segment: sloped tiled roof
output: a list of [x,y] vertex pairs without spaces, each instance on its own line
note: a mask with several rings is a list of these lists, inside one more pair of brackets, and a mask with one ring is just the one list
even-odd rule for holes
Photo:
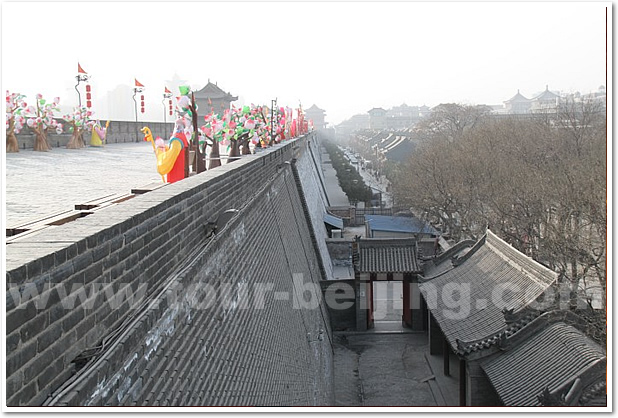
[[[419,286],[433,315],[454,351],[458,351],[458,340],[465,342],[479,340],[502,331],[506,325],[502,309],[518,311],[533,301],[557,280],[557,274],[519,252],[488,230],[486,235],[473,246],[466,254],[459,258],[452,269],[443,271],[437,276],[427,278]],[[450,259],[443,262],[451,263]]]
[[223,98],[227,99],[231,101],[237,100],[238,98],[225,91],[220,88],[215,84],[214,84],[209,81],[201,90],[195,92],[194,95],[197,98],[224,99]]
[[504,103],[521,102],[530,102],[530,99],[528,99],[522,95],[520,94],[519,89],[517,93],[517,94],[510,99],[504,102]]
[[548,86],[547,86],[545,91],[540,94],[532,99],[532,100],[536,101],[553,100],[554,100],[560,96],[558,95],[553,92],[549,90]]
[[559,322],[550,325],[507,352],[481,365],[505,406],[540,406],[541,402],[538,397],[546,388],[551,392],[568,383],[605,358],[606,356],[602,347],[592,341],[576,328],[563,322]]
[[414,150],[416,148],[416,144],[407,138],[393,146],[386,150],[385,155],[388,160],[400,162],[406,160]]
[[454,268],[453,259],[463,255],[476,243],[471,240],[463,240],[452,246],[441,254],[429,260],[423,265],[424,275],[428,280]]
[[358,271],[364,273],[418,273],[420,270],[416,258],[415,239],[369,239],[359,241],[359,256]]
[[321,109],[314,104],[312,106],[306,109],[305,108],[305,112],[319,112],[323,113],[324,111],[325,110]]

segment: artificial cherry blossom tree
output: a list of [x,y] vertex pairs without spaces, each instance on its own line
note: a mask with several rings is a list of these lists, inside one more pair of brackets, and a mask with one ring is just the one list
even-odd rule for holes
[[6,136],[7,140],[6,147],[6,152],[19,152],[19,147],[16,135],[21,131],[25,122],[25,119],[22,114],[27,105],[24,100],[25,96],[18,93],[10,93],[7,89],[6,94]]
[[83,133],[85,129],[91,130],[93,121],[89,120],[93,113],[85,106],[75,107],[72,114],[63,115],[63,119],[69,123],[69,132],[73,131],[71,138],[66,147],[70,149],[78,149],[86,146],[83,137]]
[[59,97],[54,98],[53,102],[49,103],[44,99],[41,94],[37,94],[35,102],[36,106],[29,106],[23,113],[26,119],[27,126],[31,128],[35,135],[34,151],[48,151],[52,149],[47,139],[47,134],[49,129],[55,129],[58,134],[62,132],[62,124],[57,122],[53,117],[55,111],[59,111],[58,105],[59,101]]

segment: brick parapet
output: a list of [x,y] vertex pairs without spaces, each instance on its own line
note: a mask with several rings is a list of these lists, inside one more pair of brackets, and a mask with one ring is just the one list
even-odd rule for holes
[[[113,330],[124,324],[135,312],[127,301],[111,309],[105,295],[116,294],[124,286],[129,286],[133,293],[145,287],[144,298],[156,296],[188,255],[204,238],[204,224],[226,209],[242,207],[255,199],[256,190],[266,187],[293,157],[307,158],[299,145],[307,139],[301,138],[265,150],[232,163],[161,188],[64,225],[54,227],[7,245],[7,335],[7,405],[39,405],[75,372],[75,358],[102,344]],[[320,280],[318,256],[309,240],[309,227],[291,173],[287,173],[284,184],[287,201],[283,201],[285,214],[293,214],[294,226],[288,220],[276,218],[287,223],[279,228],[287,234],[300,230],[298,237],[283,239],[286,255],[302,258],[299,269],[316,284]],[[266,223],[273,210],[263,206],[263,212],[251,213],[254,229],[251,235],[245,235],[247,241],[266,248],[271,241],[253,242],[253,236],[267,235],[266,230],[276,225]],[[254,272],[258,254],[247,253],[247,265],[238,264],[236,258],[220,253],[219,264],[248,273]],[[272,326],[271,340],[275,340],[282,327],[273,326],[276,310],[253,324],[257,327]],[[140,393],[138,401],[105,399],[106,404],[128,404],[145,401],[149,395],[139,391],[134,380],[130,393]],[[332,359],[322,347],[315,359],[326,368],[332,368]],[[192,404],[192,400],[207,401],[203,396],[189,397],[178,395],[178,399],[168,399],[167,403]],[[63,396],[65,402],[83,404],[86,399],[83,391]],[[153,365],[152,361],[141,369],[142,387],[150,387],[154,375],[143,372]],[[321,402],[329,396],[329,385],[323,380],[318,394],[311,399]],[[324,320],[325,308],[312,313],[312,324]],[[270,271],[282,261],[280,251],[277,257],[263,266]],[[210,400],[231,404],[236,397],[211,397]],[[290,268],[282,270],[279,265],[276,276],[289,278]],[[153,326],[159,318],[147,316],[142,324]],[[70,310],[64,306],[73,296],[77,302]],[[60,286],[69,297],[61,299],[57,291]],[[289,402],[291,398],[276,398],[279,404]],[[308,397],[304,397],[297,403],[312,404]],[[179,394],[179,388],[169,387],[170,393]],[[277,319],[282,322],[290,318],[287,314]],[[157,404],[156,400],[148,398],[148,404]],[[330,332],[328,321],[322,326]],[[165,369],[160,378],[170,375]],[[267,397],[258,397],[265,405]],[[136,350],[140,356],[144,348]]]

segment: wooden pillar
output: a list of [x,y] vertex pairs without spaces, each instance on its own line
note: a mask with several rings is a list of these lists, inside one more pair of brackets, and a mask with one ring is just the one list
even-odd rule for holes
[[403,300],[403,311],[402,320],[403,326],[409,328],[413,326],[412,305],[411,301],[412,295],[411,282],[411,278],[409,274],[405,273],[403,276],[402,286]]
[[423,327],[422,325],[422,331],[428,331],[429,329],[429,313],[428,309],[427,304],[422,294],[420,295],[421,307],[421,314]]
[[411,326],[413,330],[418,331],[422,331],[427,329],[427,320],[425,316],[422,307],[422,298],[418,283],[418,275],[414,274],[409,274],[409,283],[408,285],[410,289],[409,292],[410,301],[411,319]]
[[367,329],[371,329],[374,328],[374,302],[373,287],[374,281],[370,280],[366,282],[368,306],[367,319]]
[[369,280],[369,281],[364,283],[367,289],[367,301],[369,305],[367,311],[367,329],[369,329],[373,328],[374,324],[373,323],[373,312],[375,308],[373,301],[373,280]]
[[464,359],[460,359],[459,362],[459,400],[460,406],[466,406],[466,363]]
[[450,376],[450,347],[448,342],[446,338],[444,338],[443,341],[443,363],[444,375],[446,376]]
[[433,315],[429,312],[429,347],[431,355],[436,355],[443,354],[443,341],[444,337],[442,332],[439,327]]

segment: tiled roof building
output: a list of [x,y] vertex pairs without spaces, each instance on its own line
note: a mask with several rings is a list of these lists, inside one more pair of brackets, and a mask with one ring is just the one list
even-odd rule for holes
[[527,98],[520,94],[519,89],[516,95],[510,99],[504,102],[506,113],[511,114],[524,114],[529,112],[531,104],[531,100]]
[[359,262],[358,271],[365,273],[420,273],[421,270],[417,262],[416,247],[416,241],[413,239],[382,239],[378,240],[359,240]]
[[580,400],[585,404],[589,399],[581,399],[584,392],[598,391],[605,379],[603,372],[606,368],[606,354],[602,347],[572,325],[562,321],[552,323],[541,329],[527,332],[525,328],[518,332],[527,335],[520,337],[520,344],[509,344],[508,339],[503,345],[504,353],[480,364],[505,406],[555,406],[547,403],[579,404]]
[[311,120],[313,121],[313,125],[315,129],[323,129],[326,127],[325,116],[325,110],[321,109],[314,104],[309,108],[304,110],[305,114],[305,119]]
[[560,96],[557,94],[549,90],[548,86],[546,86],[546,90],[531,100],[530,112],[534,113],[543,112],[557,112],[558,107],[560,102]]
[[382,108],[373,108],[367,112],[370,117],[370,129],[384,129],[386,126],[385,118],[386,110]]
[[202,116],[208,114],[212,111],[217,114],[222,114],[225,109],[229,109],[231,102],[238,100],[238,97],[224,91],[215,83],[209,82],[200,90],[194,93],[195,100],[198,107],[198,114]]
[[485,236],[473,245],[469,242],[459,243],[438,256],[425,262],[424,275],[419,284],[424,303],[429,312],[429,355],[442,355],[445,374],[459,380],[459,404],[473,406],[605,405],[606,354],[603,347],[605,339],[604,331],[593,322],[568,310],[555,310],[557,303],[544,301],[546,294],[557,290],[557,274],[519,252],[488,230]]
[[418,244],[416,238],[361,239],[357,237],[352,244],[352,258],[355,276],[356,312],[355,324],[357,330],[363,331],[373,327],[373,282],[378,281],[402,281],[402,302],[403,306],[402,315],[402,325],[420,331],[426,319],[420,309],[420,294],[417,289],[418,277],[421,273],[421,267],[418,262]]
[[[533,301],[557,280],[557,274],[539,264],[517,251],[490,231],[471,249],[464,255],[455,261],[453,267],[435,277],[427,277],[419,286],[430,308],[431,312],[453,351],[458,351],[457,341],[473,341],[500,331],[506,326],[502,313],[503,308],[518,311]],[[447,305],[443,298],[437,297],[450,288],[454,288],[455,284],[468,293],[463,295],[469,303],[460,315]],[[500,291],[500,301],[496,298]]]

